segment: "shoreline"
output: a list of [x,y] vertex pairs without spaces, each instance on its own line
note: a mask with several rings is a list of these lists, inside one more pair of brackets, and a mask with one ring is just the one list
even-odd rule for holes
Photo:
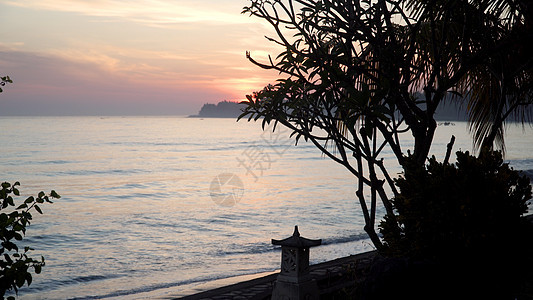
[[[176,300],[223,299],[239,297],[249,299],[270,299],[273,287],[280,270],[256,273],[245,275],[234,276],[191,285],[177,292],[176,287],[158,292],[157,299]],[[309,266],[311,275],[317,282],[321,288],[321,292],[326,294],[335,292],[361,279],[361,273],[366,273],[377,255],[377,251],[373,250],[331,260]],[[529,214],[522,217],[533,224],[533,214]],[[157,295],[152,294],[152,297]]]
[[126,297],[113,297],[109,299],[154,299],[166,300],[187,298],[195,295],[230,286],[250,281],[267,277],[271,275],[278,275],[279,269],[274,271],[260,272],[226,277],[212,280],[193,283],[178,286],[174,286],[140,293],[134,295],[130,295]]
[[[163,295],[159,295],[157,299],[178,300],[218,299],[240,297],[258,299],[269,299],[273,288],[274,283],[279,273],[279,269],[275,271],[258,273],[247,275],[243,275],[216,280],[199,284],[193,287],[188,288],[178,292],[174,288]],[[339,287],[346,284],[346,276],[351,275],[347,273],[357,273],[359,269],[364,268],[369,265],[378,252],[375,251],[369,251],[316,264],[310,266],[310,272],[312,276],[318,283],[327,282],[326,290],[336,291]]]

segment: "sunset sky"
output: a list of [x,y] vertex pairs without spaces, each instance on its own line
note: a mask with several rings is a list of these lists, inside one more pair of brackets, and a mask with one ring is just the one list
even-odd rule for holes
[[216,103],[223,100],[241,101],[248,94],[275,80],[277,73],[259,69],[246,60],[245,53],[249,49],[256,58],[266,57],[267,53],[276,54],[280,51],[263,37],[271,33],[270,28],[258,19],[240,13],[248,1],[243,0],[9,0],[0,0],[0,76],[9,75],[15,82],[5,87],[0,97],[0,115],[183,115],[196,113],[204,103]]

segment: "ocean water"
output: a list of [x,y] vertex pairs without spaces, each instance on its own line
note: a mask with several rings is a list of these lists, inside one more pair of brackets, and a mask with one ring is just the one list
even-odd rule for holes
[[[174,117],[1,117],[0,122],[0,137],[3,142],[0,154],[0,181],[20,181],[23,197],[54,189],[63,197],[52,204],[42,206],[44,215],[35,214],[23,243],[36,249],[31,256],[45,256],[46,265],[31,285],[20,290],[19,299],[100,299],[104,298],[137,299],[178,294],[197,285],[228,277],[275,270],[279,268],[279,249],[271,245],[270,240],[288,237],[296,224],[304,237],[323,240],[324,245],[311,249],[311,262],[316,263],[373,249],[362,229],[364,222],[355,197],[356,179],[344,169],[325,157],[311,144],[302,143],[295,147],[286,130],[262,131],[259,123],[236,122],[232,119],[203,119]],[[512,125],[507,130],[507,161],[517,169],[533,171],[533,129]],[[471,140],[465,124],[459,122],[451,126],[439,126],[432,152],[442,160],[451,134],[456,135],[455,151],[471,149]],[[395,175],[399,172],[390,153],[385,153],[386,161]]]

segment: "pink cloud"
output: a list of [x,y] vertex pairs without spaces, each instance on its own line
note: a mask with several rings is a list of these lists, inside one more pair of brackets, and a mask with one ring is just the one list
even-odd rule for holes
[[205,86],[201,89],[196,84],[184,85],[170,85],[166,82],[159,83],[148,78],[144,81],[137,78],[130,78],[96,64],[69,60],[56,56],[13,51],[0,51],[0,69],[2,73],[9,74],[15,82],[4,88],[5,92],[0,97],[0,114],[4,115],[13,114],[17,115],[38,114],[42,113],[49,114],[103,114],[187,114],[196,113],[203,103],[221,101],[228,96],[216,89]]

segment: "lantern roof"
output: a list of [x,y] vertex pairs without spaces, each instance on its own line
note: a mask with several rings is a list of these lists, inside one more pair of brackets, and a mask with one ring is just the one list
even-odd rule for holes
[[314,247],[312,246],[317,246],[321,245],[322,240],[321,239],[315,240],[305,238],[300,236],[300,234],[298,230],[298,226],[295,226],[294,232],[292,236],[282,240],[278,240],[272,239],[272,244],[274,245],[278,245],[288,247],[301,248],[299,249]]

